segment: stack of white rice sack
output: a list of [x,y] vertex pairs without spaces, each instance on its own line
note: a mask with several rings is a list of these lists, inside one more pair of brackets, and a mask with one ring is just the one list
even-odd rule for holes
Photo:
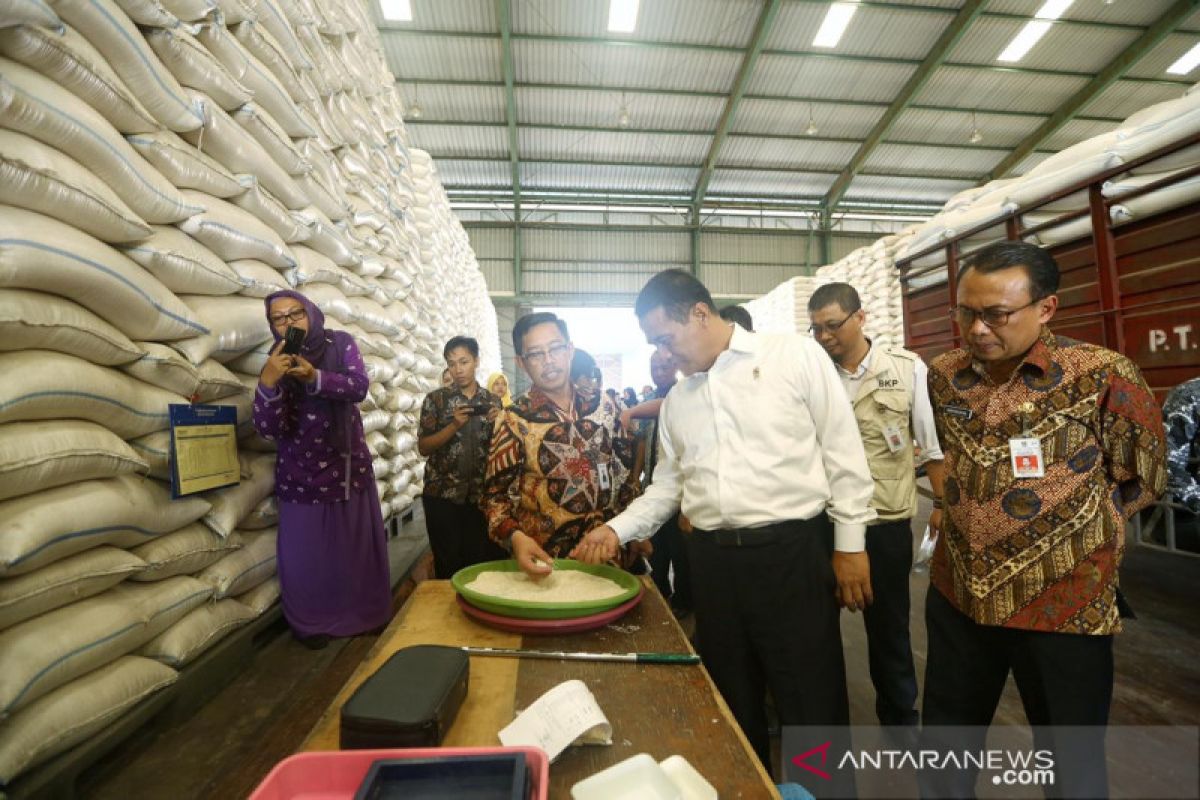
[[887,236],[866,247],[859,248],[836,263],[819,268],[816,275],[821,283],[846,282],[857,290],[866,316],[864,331],[874,344],[885,346],[902,345],[904,341],[902,289],[894,262],[895,254],[910,234]]
[[[441,343],[456,332],[477,336],[485,346],[485,368],[499,363],[495,316],[473,256],[425,154],[409,155],[397,94],[365,7],[354,0],[9,0],[0,3],[0,372],[0,651],[0,785],[103,729],[147,696],[174,682],[179,668],[276,602],[273,454],[251,429],[252,392],[270,339],[261,298],[279,288],[299,287],[358,341],[373,377],[363,419],[370,427],[385,514],[406,508],[420,491],[421,472],[415,449],[415,409],[439,377]],[[241,485],[172,501],[167,483],[168,405],[192,400],[236,407],[244,469]]]
[[808,299],[820,284],[820,280],[813,276],[798,276],[787,280],[765,295],[743,304],[751,315],[756,331],[770,333],[797,332],[807,332],[810,324],[807,307]]

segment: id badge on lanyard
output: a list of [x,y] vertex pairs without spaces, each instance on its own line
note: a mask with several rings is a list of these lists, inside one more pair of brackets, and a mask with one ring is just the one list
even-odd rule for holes
[[1044,477],[1044,460],[1041,443],[1038,438],[1014,438],[1009,440],[1010,456],[1014,478],[1039,478]]

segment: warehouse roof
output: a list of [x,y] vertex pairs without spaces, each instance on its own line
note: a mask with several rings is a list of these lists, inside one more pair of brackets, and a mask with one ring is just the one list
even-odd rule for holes
[[[716,205],[838,209],[872,206],[931,210],[954,193],[991,177],[1020,174],[1053,152],[1110,129],[1136,109],[1181,95],[1197,77],[1168,74],[1167,68],[1200,41],[1200,3],[1195,0],[862,0],[834,48],[813,44],[832,5],[828,0],[641,0],[633,33],[608,31],[609,0],[414,0],[412,22],[386,21],[374,6],[389,63],[408,105],[411,141],[436,157],[446,188],[459,200],[507,198],[515,190],[524,201],[667,202],[698,208]],[[1038,42],[1017,62],[1000,62],[998,56],[1046,6],[1065,7]]]

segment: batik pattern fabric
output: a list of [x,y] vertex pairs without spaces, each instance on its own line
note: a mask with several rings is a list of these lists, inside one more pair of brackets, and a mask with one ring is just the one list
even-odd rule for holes
[[1194,513],[1200,514],[1200,378],[1196,378],[1179,385],[1169,393],[1163,407],[1163,416],[1168,443],[1168,487],[1175,501],[1186,506]]
[[481,505],[488,522],[489,536],[506,548],[510,547],[512,534],[518,530],[533,538],[550,556],[565,557],[588,531],[603,524],[625,508],[637,493],[632,474],[636,442],[621,430],[618,407],[606,397],[574,395],[574,415],[567,414],[535,388],[502,412],[493,432]]
[[[446,445],[430,454],[427,459],[423,495],[462,504],[478,504],[490,445],[491,425],[485,415],[472,415],[464,426],[458,430]],[[422,406],[419,424],[419,436],[423,438],[437,433],[453,421],[455,409],[463,405],[484,405],[500,409],[501,401],[496,395],[480,386],[473,398],[468,398],[456,387],[438,389],[426,396]]]
[[[1127,357],[1100,347],[1054,335],[1046,328],[1007,383],[996,385],[964,349],[937,357],[930,369],[930,392],[946,467],[944,528],[931,565],[931,583],[960,611],[979,624],[1052,632],[1105,635],[1121,630],[1116,595],[1126,519],[1155,500],[1166,486],[1165,439],[1158,407],[1137,367]],[[1016,438],[1037,438],[1043,450],[1045,476],[1041,478],[1015,478],[1011,464],[1009,441]]]

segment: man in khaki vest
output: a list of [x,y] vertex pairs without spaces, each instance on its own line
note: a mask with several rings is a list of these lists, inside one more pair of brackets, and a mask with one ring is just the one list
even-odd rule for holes
[[[877,694],[876,711],[881,724],[892,726],[916,725],[919,717],[915,708],[917,688],[909,635],[910,594],[909,577],[912,566],[913,539],[911,524],[917,505],[915,467],[924,462],[936,497],[929,526],[936,530],[941,520],[943,470],[927,385],[928,368],[916,354],[896,347],[876,346],[862,333],[866,317],[857,291],[846,282],[823,285],[809,299],[810,331],[833,360],[854,411],[874,483],[872,504],[878,519],[867,528],[866,548],[870,561],[874,603],[864,610],[871,678]],[[914,440],[920,447],[919,457],[914,450]]]

